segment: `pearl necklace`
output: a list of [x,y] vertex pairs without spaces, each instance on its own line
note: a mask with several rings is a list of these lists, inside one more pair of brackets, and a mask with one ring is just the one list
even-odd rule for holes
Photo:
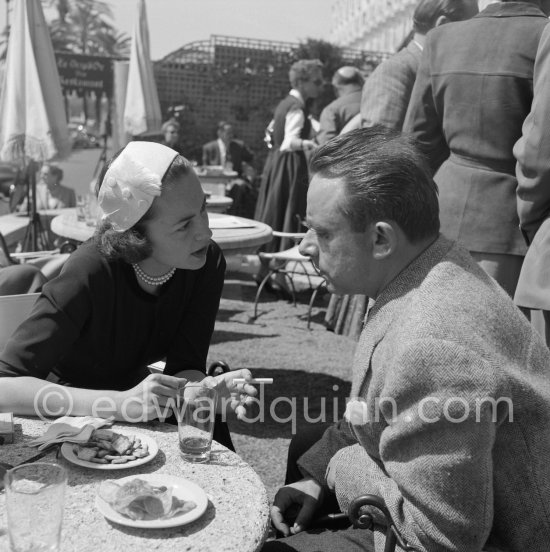
[[160,276],[151,276],[145,273],[137,263],[133,263],[132,266],[138,278],[142,280],[145,283],[152,286],[159,286],[167,282],[174,274],[177,268],[172,268],[166,273]]

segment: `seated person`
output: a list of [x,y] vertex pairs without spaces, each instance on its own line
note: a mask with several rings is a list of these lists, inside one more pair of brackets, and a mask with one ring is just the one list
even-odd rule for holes
[[[429,166],[410,138],[383,126],[353,130],[328,142],[313,153],[310,165],[312,176],[307,195],[307,231],[299,250],[314,261],[332,293],[368,295],[372,301],[354,358],[351,395],[344,419],[329,428],[313,446],[306,444],[297,456],[298,479],[278,491],[272,510],[272,522],[288,538],[267,543],[263,551],[383,551],[382,532],[351,529],[307,532],[307,528],[326,499],[336,498],[343,513],[354,498],[368,493],[381,496],[409,551],[547,551],[550,540],[550,375],[550,351],[503,289],[477,265],[464,248],[440,235],[438,196]],[[298,434],[293,442],[312,443]],[[289,512],[298,509],[295,520]]]
[[[178,389],[188,381],[204,379],[207,355],[224,281],[225,261],[220,249],[211,239],[204,193],[190,163],[170,148],[151,142],[130,142],[109,164],[102,179],[97,201],[103,214],[93,238],[79,247],[69,258],[60,276],[45,285],[31,315],[16,331],[0,355],[0,410],[25,415],[53,412],[57,414],[92,415],[130,421],[142,421],[164,417],[163,407],[174,400]],[[255,389],[247,384],[233,384],[233,377],[251,378],[249,370],[241,370],[213,378],[222,399],[236,393],[233,405],[241,416],[247,394],[255,394]],[[34,403],[48,383],[44,380],[51,372],[66,386],[54,385],[46,403]],[[214,438],[232,448],[227,426],[217,423]],[[147,365],[166,358],[165,374],[148,375]]]
[[182,154],[180,142],[180,124],[176,121],[171,119],[162,124],[161,130],[163,134],[163,139],[160,143],[175,150],[180,154]]
[[226,195],[234,200],[228,213],[240,216],[253,217],[257,196],[256,173],[252,165],[253,154],[243,142],[234,138],[233,126],[222,120],[218,125],[218,139],[204,144],[202,157],[204,166],[222,166],[225,170],[237,172],[237,178],[231,181],[227,186]]
[[[39,179],[36,185],[36,206],[37,210],[59,209],[76,207],[76,195],[74,189],[62,185],[63,170],[55,164],[44,163],[39,174]],[[27,198],[25,198],[18,209],[19,211],[23,212],[27,211],[28,207]]]

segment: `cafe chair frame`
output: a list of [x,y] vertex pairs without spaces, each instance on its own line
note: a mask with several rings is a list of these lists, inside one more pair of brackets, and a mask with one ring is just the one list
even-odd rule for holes
[[397,546],[406,551],[411,551],[415,550],[409,546],[398,530],[394,523],[383,499],[378,495],[367,494],[354,498],[349,506],[347,513],[328,514],[319,518],[314,521],[315,527],[327,527],[336,525],[340,526],[345,525],[353,525],[354,528],[370,530],[381,529],[385,534],[386,542],[385,540],[384,552],[395,552]]
[[302,232],[285,232],[273,231],[272,236],[275,238],[285,238],[290,239],[296,242],[294,246],[283,251],[275,252],[259,252],[258,256],[262,264],[268,266],[268,272],[259,283],[255,298],[253,320],[258,319],[258,305],[259,299],[263,290],[272,277],[279,274],[283,276],[285,280],[289,285],[290,294],[294,305],[296,308],[296,291],[292,277],[300,275],[306,277],[308,283],[308,287],[313,290],[310,299],[308,306],[307,321],[307,328],[310,329],[311,317],[312,308],[319,291],[325,285],[325,281],[321,280],[318,284],[313,282],[312,277],[317,278],[317,274],[312,274],[307,269],[308,266],[313,268],[316,273],[314,266],[310,259],[299,252],[299,242],[304,238],[306,234]]

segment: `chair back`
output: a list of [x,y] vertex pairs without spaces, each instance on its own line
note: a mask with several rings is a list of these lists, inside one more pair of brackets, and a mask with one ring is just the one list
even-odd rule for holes
[[0,296],[0,351],[3,350],[8,340],[17,328],[29,315],[40,293],[31,293],[27,294]]

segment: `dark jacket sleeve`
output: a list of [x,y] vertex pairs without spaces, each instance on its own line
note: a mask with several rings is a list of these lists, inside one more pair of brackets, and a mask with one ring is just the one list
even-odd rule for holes
[[403,131],[409,133],[417,140],[420,147],[427,156],[434,175],[445,160],[449,157],[449,149],[444,136],[441,124],[441,118],[437,111],[434,98],[430,70],[431,47],[430,36],[428,36],[412,92],[403,127]]
[[223,287],[226,264],[223,254],[217,244],[211,242],[205,266],[194,275],[190,292],[190,301],[184,313],[174,340],[168,351],[164,374],[172,375],[182,370],[191,369],[205,371],[208,352],[218,310]]
[[59,276],[45,285],[28,319],[19,326],[0,355],[0,376],[32,376],[45,379],[49,373],[77,339],[91,312],[92,302],[89,285],[89,274],[101,269],[94,259],[76,255],[70,257]]

